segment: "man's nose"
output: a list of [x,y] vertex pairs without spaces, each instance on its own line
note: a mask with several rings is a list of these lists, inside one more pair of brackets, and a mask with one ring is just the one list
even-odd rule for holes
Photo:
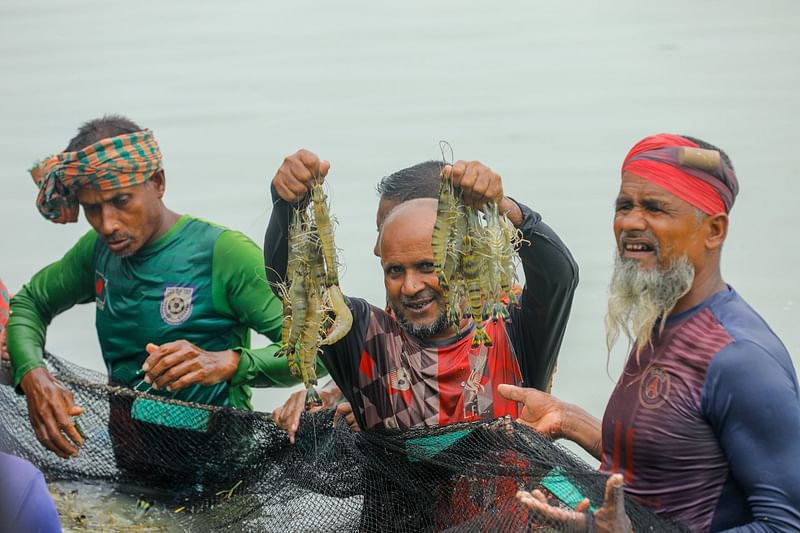
[[103,206],[101,214],[100,233],[105,236],[109,236],[119,229],[119,222],[116,216],[115,210],[109,206]]
[[420,277],[414,273],[407,273],[403,281],[402,290],[404,296],[412,296],[417,294],[421,290],[426,286]]
[[631,209],[630,211],[618,214],[620,227],[624,231],[644,231],[647,227],[647,220],[640,209]]

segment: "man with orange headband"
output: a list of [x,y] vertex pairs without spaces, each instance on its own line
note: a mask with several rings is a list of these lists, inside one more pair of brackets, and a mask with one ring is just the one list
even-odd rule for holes
[[265,279],[263,255],[258,246],[242,234],[187,215],[179,215],[164,206],[165,178],[159,149],[152,133],[123,117],[111,116],[87,122],[64,151],[43,160],[30,171],[39,189],[37,206],[44,217],[58,223],[76,222],[80,205],[92,228],[59,260],[43,269],[12,299],[7,342],[16,382],[27,397],[31,423],[41,443],[64,458],[76,454],[82,439],[71,419],[82,412],[69,391],[48,373],[43,356],[46,327],[55,316],[76,304],[96,302],[96,328],[111,383],[190,402],[250,409],[251,386],[290,386],[298,381],[289,374],[285,360],[274,357],[279,345],[250,349],[250,328],[278,340],[282,321],[282,307]]
[[[577,530],[626,531],[621,499],[612,495],[620,485],[631,498],[695,531],[800,531],[800,400],[797,376],[787,350],[766,323],[720,275],[720,257],[738,184],[731,162],[723,151],[691,137],[663,134],[645,138],[633,147],[624,161],[614,223],[617,251],[606,320],[609,352],[621,332],[633,346],[601,422],[581,409],[540,391],[500,385],[500,394],[524,403],[521,420],[544,434],[573,440],[601,461],[600,469],[611,474],[605,506],[593,514],[553,508],[540,491],[518,493],[518,498],[531,509],[569,522]],[[588,511],[589,501],[583,501],[576,511]]]

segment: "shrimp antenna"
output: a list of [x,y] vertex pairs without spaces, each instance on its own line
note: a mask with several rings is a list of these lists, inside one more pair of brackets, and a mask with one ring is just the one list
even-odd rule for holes
[[454,153],[451,145],[445,140],[440,140],[439,145],[442,156],[443,161],[445,165],[452,165],[454,160]]

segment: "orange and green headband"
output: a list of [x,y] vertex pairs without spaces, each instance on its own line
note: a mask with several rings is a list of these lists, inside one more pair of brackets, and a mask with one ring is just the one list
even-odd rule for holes
[[78,151],[57,153],[38,162],[30,171],[34,181],[39,188],[37,206],[42,215],[49,220],[59,223],[77,222],[79,208],[77,198],[77,190],[86,186],[99,190],[110,190],[142,184],[146,181],[157,171],[162,169],[162,160],[159,148],[151,131],[147,129],[142,131],[106,138]]

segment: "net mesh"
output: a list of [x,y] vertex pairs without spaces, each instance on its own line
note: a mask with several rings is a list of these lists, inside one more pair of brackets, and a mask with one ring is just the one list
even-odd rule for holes
[[[273,422],[269,414],[183,403],[104,384],[107,377],[48,354],[46,361],[52,374],[74,392],[76,403],[86,410],[79,420],[85,442],[78,457],[64,461],[41,446],[29,424],[25,398],[14,391],[7,363],[0,370],[0,450],[26,458],[40,468],[48,479],[112,483],[130,492],[145,486],[149,494],[175,510],[174,517],[179,529],[194,531],[326,531],[383,532],[428,531],[571,531],[573,526],[545,518],[525,509],[513,498],[517,490],[540,488],[554,505],[565,507],[587,496],[595,507],[602,504],[606,477],[561,446],[509,419],[400,431],[352,432],[342,421],[334,426],[332,410],[304,414],[294,445]],[[684,531],[678,525],[666,522],[626,498],[626,510],[635,531]]]

